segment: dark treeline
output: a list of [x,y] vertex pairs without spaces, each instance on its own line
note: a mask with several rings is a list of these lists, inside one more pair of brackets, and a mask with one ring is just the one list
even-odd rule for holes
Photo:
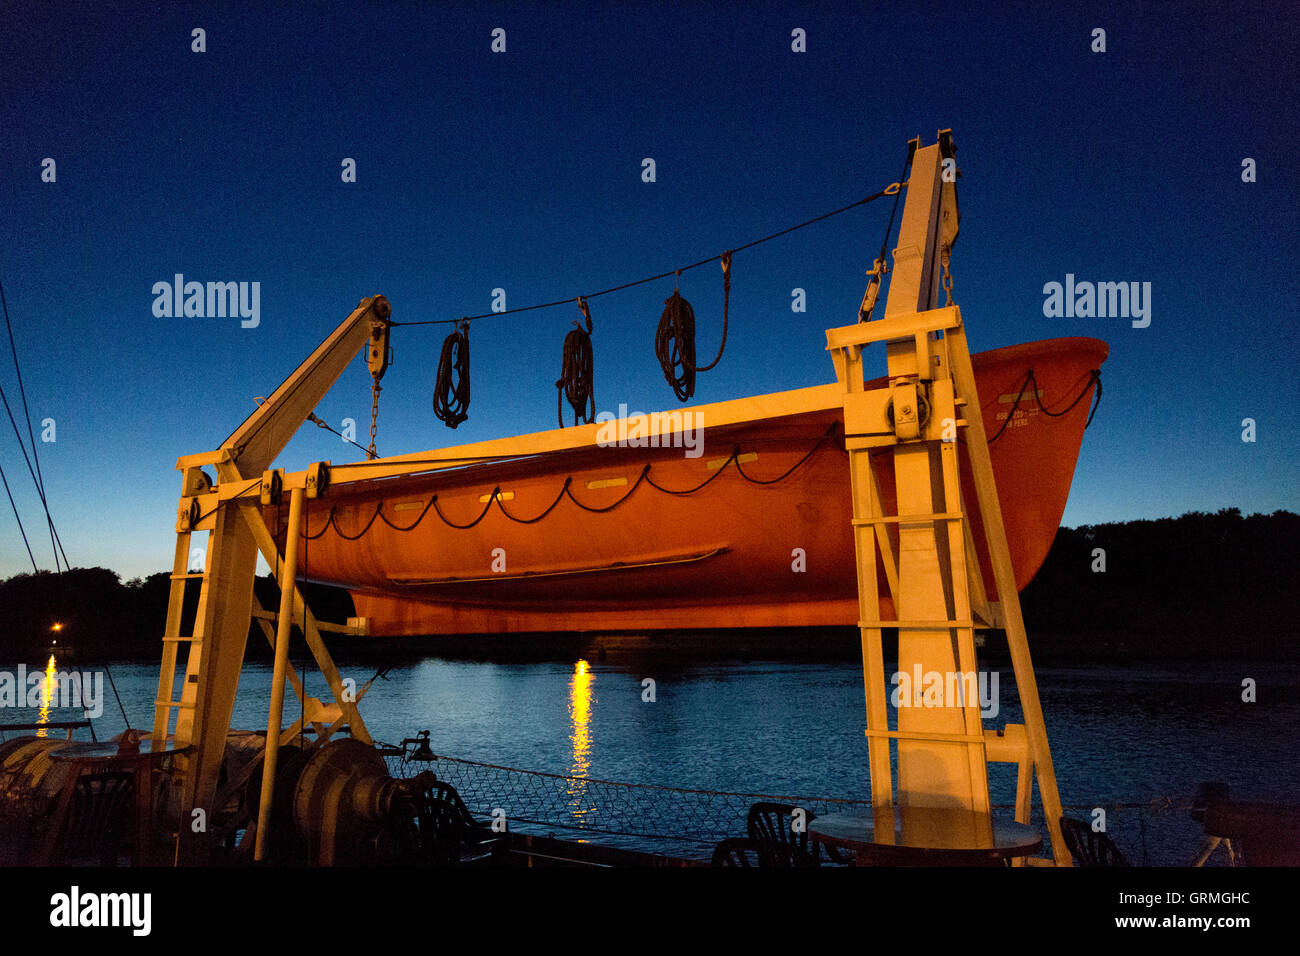
[[[1296,609],[1297,582],[1300,578],[1300,516],[1286,511],[1244,517],[1234,508],[1213,514],[1191,513],[1181,517],[1061,529],[1039,574],[1021,596],[1034,653],[1054,659],[1146,656],[1274,656],[1293,653],[1300,633]],[[0,582],[0,663],[47,653],[53,639],[85,662],[107,659],[157,659],[165,623],[169,591],[168,572],[125,582],[105,568],[80,568],[61,573],[21,574]],[[341,622],[354,613],[349,594],[338,589],[307,584],[308,603],[321,620]],[[269,576],[256,579],[255,590],[264,608],[278,609],[278,588]],[[199,587],[191,584],[181,634],[191,634]],[[270,652],[259,627],[252,628],[249,654],[262,657]],[[996,654],[1000,645],[998,635],[990,636],[989,649]],[[50,629],[56,622],[64,625],[57,634]],[[843,645],[853,652],[856,638]]]
[[[0,661],[24,659],[47,653],[55,640],[60,647],[69,648],[82,663],[114,659],[156,659],[160,654],[169,601],[170,572],[162,572],[124,582],[111,569],[78,567],[61,573],[21,574],[0,582]],[[344,590],[309,584],[303,587],[309,605],[320,620],[341,622],[354,613],[351,597]],[[255,579],[255,592],[264,609],[279,610],[279,590],[272,576],[261,576]],[[191,635],[200,589],[196,581],[186,587],[186,599],[180,634]],[[270,656],[269,646],[259,626],[251,626],[248,648],[251,656]],[[62,624],[61,630],[53,631],[54,624]]]
[[1060,529],[1042,569],[1020,597],[1032,645],[1058,654],[1073,646],[1080,656],[1108,656],[1111,651],[1122,656],[1293,656],[1300,633],[1296,607],[1300,568],[1300,516],[1286,511],[1243,517],[1237,508],[1212,513],[1193,512],[1180,517]]

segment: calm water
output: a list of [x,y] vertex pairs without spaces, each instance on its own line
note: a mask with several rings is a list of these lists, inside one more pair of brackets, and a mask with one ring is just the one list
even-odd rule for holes
[[[861,669],[855,664],[768,661],[628,664],[578,661],[496,663],[428,658],[395,665],[362,702],[362,713],[375,739],[393,742],[427,728],[438,754],[536,771],[675,787],[787,795],[866,799],[868,792]],[[1063,802],[1082,818],[1096,804],[1149,804],[1167,797],[1185,805],[1201,780],[1222,780],[1242,799],[1300,802],[1300,665],[1195,662],[1164,666],[1039,668],[1038,680]],[[1185,812],[1153,812],[1112,811],[1108,830],[1136,863],[1183,864],[1196,854],[1200,830]],[[155,664],[119,663],[108,667],[132,727],[150,727],[157,677]],[[244,669],[233,727],[264,728],[269,700],[270,664],[250,663]],[[985,727],[1021,721],[1010,666],[999,671],[999,713]],[[102,715],[94,724],[100,740],[127,726],[106,679]],[[4,709],[4,722],[78,719],[79,711],[44,708]],[[990,781],[994,803],[1010,804],[1014,797],[1015,767],[994,764]],[[362,684],[374,674],[375,665],[339,661],[341,672]],[[569,785],[574,815],[580,818],[595,797]],[[1241,682],[1248,677],[1257,681],[1257,703],[1241,702]],[[308,672],[308,693],[329,698],[323,679]],[[286,725],[297,716],[297,699],[286,700]],[[654,681],[655,702],[643,701],[646,677]],[[49,667],[48,662],[27,662],[28,672]],[[643,841],[608,839],[613,844],[643,846]]]

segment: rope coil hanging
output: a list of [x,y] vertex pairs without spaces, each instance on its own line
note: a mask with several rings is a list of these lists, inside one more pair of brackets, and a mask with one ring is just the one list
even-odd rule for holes
[[[575,423],[594,423],[595,413],[591,341],[592,326],[587,302],[590,298],[611,294],[688,271],[719,260],[724,274],[724,322],[718,354],[707,366],[696,366],[694,350],[694,313],[678,291],[669,301],[656,336],[656,353],[666,378],[683,402],[693,395],[695,373],[712,370],[719,363],[725,349],[729,320],[730,268],[733,253],[746,250],[891,195],[897,198],[903,183],[896,182],[862,199],[708,258],[659,274],[645,277],[581,296],[451,319],[434,319],[405,322],[386,321],[386,327],[452,324],[465,329],[470,321],[523,312],[558,307],[577,300],[586,324],[585,332],[578,324],[565,338],[561,377],[557,381],[557,419],[563,428],[563,402],[566,397],[574,411]],[[441,377],[433,403],[438,412],[440,401],[454,421],[463,421],[468,404],[468,342],[465,336],[457,346],[454,335],[443,346],[454,350],[446,357],[448,365],[459,373],[456,387]],[[376,377],[372,410],[371,443],[367,458],[378,457],[374,446],[379,388]],[[461,404],[461,382],[464,388],[464,400]],[[451,428],[456,426],[438,414]],[[463,353],[464,367],[459,364]]]
[[696,372],[708,372],[718,365],[725,349],[729,320],[729,302],[732,252],[727,250],[720,258],[724,281],[724,319],[721,341],[717,355],[711,363],[701,367],[695,364],[695,317],[693,309],[676,288],[672,296],[665,301],[665,309],[660,318],[655,337],[655,353],[665,377],[680,401],[685,402],[694,395]]
[[433,408],[436,416],[448,427],[454,429],[468,418],[467,413],[470,402],[470,381],[469,320],[462,320],[459,328],[448,335],[442,346],[433,399]]
[[593,353],[590,335],[594,329],[585,296],[577,299],[578,306],[586,325],[585,330],[575,321],[574,328],[567,333],[563,343],[561,377],[556,381],[557,393],[557,417],[561,428],[565,427],[562,409],[562,400],[567,400],[574,413],[574,424],[595,422]]

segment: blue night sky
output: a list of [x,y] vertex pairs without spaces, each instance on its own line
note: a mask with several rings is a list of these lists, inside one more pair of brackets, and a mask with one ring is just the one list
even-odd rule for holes
[[[1276,5],[1127,4],[1065,10],[1044,3],[977,13],[964,5],[326,3],[7,4],[0,18],[0,265],[34,424],[53,417],[58,440],[38,447],[52,510],[73,566],[109,566],[127,578],[166,568],[171,558],[180,455],[213,449],[369,293],[387,294],[398,322],[489,312],[493,288],[505,288],[508,308],[565,298],[688,264],[864,197],[898,178],[907,139],[951,126],[959,149],[962,233],[953,255],[954,288],[976,350],[1059,336],[1092,335],[1110,342],[1101,411],[1085,438],[1065,525],[1177,515],[1189,510],[1296,511],[1297,193],[1297,31]],[[716,371],[699,376],[699,403],[832,381],[823,330],[852,323],[890,208],[877,202],[735,256],[728,351]],[[395,364],[382,383],[378,450],[396,454],[554,427],[561,342],[578,310],[570,306],[475,322],[471,419],[452,433],[431,412],[432,382],[445,326],[393,329]],[[671,279],[593,301],[597,410],[673,408],[651,345]],[[1070,273],[1083,280],[1151,282],[1151,327],[1135,330],[1126,318],[1045,318],[1043,286]],[[260,325],[245,329],[237,318],[155,318],[151,288],[179,273],[192,280],[260,282]],[[7,422],[0,457],[43,569],[54,566],[38,500]],[[699,355],[712,358],[720,331],[722,282],[715,263],[684,275],[681,290],[697,309]],[[337,428],[350,416],[365,443],[370,381],[360,356],[316,411]],[[292,469],[360,453],[307,424],[278,462]],[[0,501],[0,577],[31,569],[8,503]],[[21,422],[17,381],[5,341],[0,382]],[[807,290],[807,313],[790,311],[794,287]],[[1257,420],[1258,442],[1241,441],[1244,417]],[[1106,53],[1090,52],[1094,27],[1106,29]],[[341,182],[343,158],[357,160],[357,182]],[[792,29],[806,30],[807,53],[791,52]],[[507,53],[490,52],[495,27],[506,30]],[[642,158],[656,160],[657,182],[641,181]],[[1244,157],[1256,160],[1258,182],[1242,183]],[[57,182],[41,182],[43,158],[56,160]],[[206,53],[191,52],[193,28],[206,30]]]

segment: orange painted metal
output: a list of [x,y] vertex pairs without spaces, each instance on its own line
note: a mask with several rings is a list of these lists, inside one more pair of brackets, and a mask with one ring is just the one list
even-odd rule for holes
[[[686,458],[682,448],[595,447],[336,487],[324,498],[307,502],[302,578],[348,587],[375,636],[603,630],[854,625],[859,620],[848,463],[839,408],[703,430],[703,454]],[[1067,338],[1007,347],[972,357],[985,427],[992,439],[992,459],[1019,589],[1027,584],[1044,561],[1064,512],[1092,394],[1061,417],[1045,414],[1060,411],[1089,386],[1089,373],[1107,358],[1107,344],[1091,338]],[[995,599],[968,462],[962,454],[962,483],[990,598]],[[886,450],[875,467],[887,511],[894,508],[893,470]],[[1032,368],[1041,396],[1037,402],[1027,387],[1011,422],[1002,427]],[[881,598],[882,620],[895,618],[891,600]],[[266,514],[272,529],[286,523],[272,508]]]

